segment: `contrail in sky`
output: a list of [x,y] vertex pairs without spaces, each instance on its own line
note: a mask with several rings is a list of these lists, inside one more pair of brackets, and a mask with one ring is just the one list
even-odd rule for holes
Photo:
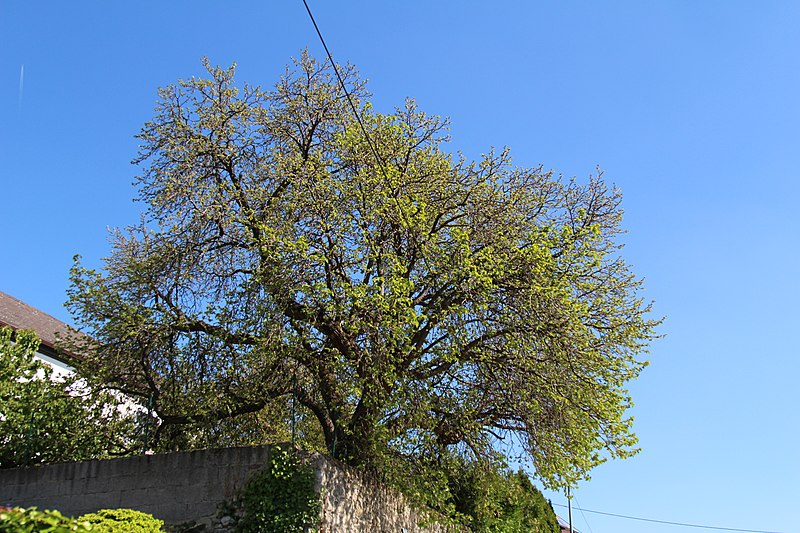
[[23,97],[24,85],[24,64],[22,64],[21,67],[20,71],[19,90],[19,98],[18,105],[20,109],[21,109]]

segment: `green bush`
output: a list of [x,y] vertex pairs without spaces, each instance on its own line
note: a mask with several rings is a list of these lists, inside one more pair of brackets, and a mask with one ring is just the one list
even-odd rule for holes
[[134,431],[133,418],[110,406],[119,404],[119,400],[107,392],[95,390],[77,374],[57,377],[52,367],[34,357],[40,342],[34,332],[23,330],[13,331],[7,327],[0,327],[0,468],[6,468],[107,457],[112,453],[123,453],[130,444]]
[[431,515],[429,521],[446,521],[467,527],[471,531],[482,533],[559,533],[560,529],[554,511],[539,490],[535,488],[526,474],[521,471],[515,473],[502,463],[490,461],[475,461],[455,453],[448,456],[434,458],[427,462],[410,463],[404,468],[402,464],[391,471],[388,481],[405,494],[415,506],[432,509],[439,517]]
[[301,462],[293,451],[288,451],[276,446],[271,451],[268,468],[250,478],[244,490],[242,500],[245,514],[236,529],[242,533],[300,533],[308,531],[315,531],[319,519],[320,503],[315,490],[315,475],[312,467]]
[[57,511],[39,511],[35,506],[27,509],[0,507],[0,532],[17,533],[34,533],[38,532],[57,533],[84,533],[97,531],[91,525],[82,521],[63,516]]
[[476,465],[471,468],[464,470],[461,475],[451,477],[450,484],[456,511],[464,518],[463,522],[476,532],[495,533],[559,533],[560,529],[554,512],[541,493],[534,487],[525,473],[521,471],[516,473],[483,465]]
[[92,525],[92,532],[107,533],[153,533],[162,532],[163,521],[155,518],[152,515],[131,509],[104,509],[96,512],[81,516],[79,520],[87,522]]

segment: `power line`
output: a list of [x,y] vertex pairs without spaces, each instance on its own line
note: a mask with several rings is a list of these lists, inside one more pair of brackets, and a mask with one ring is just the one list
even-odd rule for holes
[[[574,507],[581,511],[608,516],[633,520],[677,526],[698,528],[725,531],[745,533],[782,533],[782,532],[762,530],[744,529],[723,527],[686,523],[653,519],[630,516],[580,508],[581,507]],[[552,505],[563,507],[567,507],[567,505],[553,503]]]
[[[386,170],[386,166],[379,154],[377,147],[370,137],[362,121],[359,113],[346,86],[337,66],[312,13],[308,4],[307,0],[303,0],[304,5],[321,43],[332,66],[335,74],[351,108],[354,116],[375,158],[386,185],[391,193],[392,186]],[[408,218],[398,198],[399,192],[399,188],[397,194],[390,194],[399,212],[403,222],[410,228],[410,224]]]
[[365,138],[373,153],[385,178],[388,183],[388,178],[385,173],[384,164],[362,121],[349,92],[346,87],[337,65],[332,56],[306,0],[303,0],[304,5],[328,58],[332,65],[335,74],[353,112],[355,118],[364,134]]
[[580,510],[582,516],[588,528],[590,533],[594,533],[586,518],[581,505],[580,504],[577,500],[577,499],[573,494],[573,497],[578,505],[577,509]]

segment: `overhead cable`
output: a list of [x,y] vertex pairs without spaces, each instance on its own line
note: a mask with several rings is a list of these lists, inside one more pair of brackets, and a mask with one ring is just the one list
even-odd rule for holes
[[[363,134],[375,158],[386,185],[391,190],[391,184],[387,172],[385,163],[380,156],[376,145],[371,139],[349,92],[339,71],[339,69],[327,45],[308,4],[307,0],[303,0],[304,5],[321,43],[332,66],[335,74],[344,93]],[[402,219],[406,226],[411,227],[408,218],[398,198],[399,190],[396,194],[391,194]]]
[[[626,519],[633,520],[677,526],[726,531],[745,533],[783,533],[783,532],[764,530],[745,529],[714,526],[686,523],[645,518],[586,509],[578,507],[573,507],[580,510],[580,511]],[[562,507],[567,507],[567,505],[553,503],[552,505]]]
[[349,92],[339,71],[338,67],[331,54],[320,30],[306,0],[303,0],[304,5],[328,58],[332,65],[336,76],[345,95],[356,119],[378,163],[385,178],[387,178],[385,173],[384,164],[362,121]]

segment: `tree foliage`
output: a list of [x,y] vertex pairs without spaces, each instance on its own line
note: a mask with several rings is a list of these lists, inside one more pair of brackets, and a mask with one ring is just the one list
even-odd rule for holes
[[9,328],[0,328],[0,468],[105,457],[110,453],[123,450],[133,431],[132,420],[115,409],[119,400],[108,394],[94,393],[87,383],[75,375],[55,376],[51,366],[33,357],[40,343],[34,332],[22,330],[14,332]]
[[163,427],[228,419],[296,399],[322,435],[329,452],[348,463],[381,469],[395,459],[410,460],[456,447],[480,457],[492,455],[502,439],[512,439],[532,458],[538,475],[550,486],[574,482],[607,457],[630,456],[636,442],[626,410],[632,404],[625,386],[646,364],[638,359],[654,336],[649,307],[638,295],[641,284],[620,256],[621,195],[598,175],[581,184],[538,168],[515,168],[507,151],[490,151],[475,162],[450,152],[446,121],[420,111],[412,100],[388,115],[372,110],[364,85],[352,67],[341,69],[369,138],[356,121],[329,64],[302,55],[271,91],[234,83],[234,69],[206,66],[210,77],[189,79],[160,90],[156,115],[140,132],[138,198],[147,208],[139,224],[113,233],[113,248],[101,271],[74,265],[69,305],[77,319],[97,342],[83,348],[86,366],[131,395],[152,396]]

